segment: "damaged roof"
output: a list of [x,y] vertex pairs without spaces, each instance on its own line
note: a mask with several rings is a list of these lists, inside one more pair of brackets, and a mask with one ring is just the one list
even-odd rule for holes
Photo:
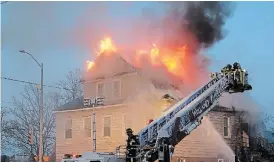
[[[93,79],[103,79],[105,78],[104,73],[100,73],[101,67],[104,71],[108,71],[106,74],[110,74],[108,68],[109,69],[112,69],[112,76],[117,76],[135,72],[140,72],[140,69],[127,62],[121,55],[117,54],[112,54],[110,58],[108,54],[108,56],[104,56],[103,54],[96,58],[95,62],[95,66],[93,70],[89,72],[88,76],[82,81],[87,81]],[[224,94],[219,100],[219,106],[230,108],[235,107],[239,107],[243,108],[246,107],[246,104],[243,104],[243,102],[241,98],[241,94]],[[55,111],[75,110],[84,108],[84,104],[83,101],[84,97],[82,96],[69,102],[57,108]],[[157,88],[162,89],[166,89],[164,85],[163,85],[157,81],[153,80],[151,80],[152,84]],[[112,64],[104,64],[105,61],[108,61],[115,62],[115,67],[112,67]],[[176,95],[172,92],[168,91],[169,94],[176,98],[181,98],[181,95],[180,97]],[[179,88],[171,85],[168,85],[168,89],[173,88],[175,91]],[[95,74],[96,78],[90,76],[99,71],[97,74]],[[107,105],[120,104],[118,103],[108,103]],[[117,64],[119,64],[119,67],[117,67]],[[239,102],[239,98],[240,100],[242,102]],[[123,102],[119,101],[121,105],[121,103]]]
[[99,56],[98,56],[94,62],[94,66],[86,75],[82,81],[88,81],[92,80],[103,79],[106,77],[113,76],[117,76],[130,73],[133,73],[137,71],[135,67],[126,61],[120,54],[115,53],[113,54],[103,53]]

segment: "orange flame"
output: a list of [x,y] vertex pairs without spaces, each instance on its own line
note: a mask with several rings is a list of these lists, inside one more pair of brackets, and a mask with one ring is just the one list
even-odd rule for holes
[[[188,46],[184,45],[179,48],[159,48],[154,44],[153,43],[151,49],[147,50],[137,50],[135,57],[135,59],[131,64],[140,68],[142,68],[144,61],[140,59],[146,59],[151,66],[163,68],[170,74],[176,78],[173,79],[179,79],[194,85],[195,80],[200,80],[196,78],[197,74],[198,74],[195,70],[195,66],[193,62],[193,56],[189,54]],[[110,37],[106,37],[106,38],[100,41],[100,49],[97,56],[99,56],[102,54],[107,55],[112,54],[117,51],[116,47]],[[97,64],[92,61],[87,61],[87,70],[89,71]]]
[[87,65],[87,70],[89,71],[94,65],[94,61],[86,61]]
[[[112,39],[109,37],[108,37],[104,38],[104,39],[100,41],[100,49],[98,53],[97,51],[97,56],[101,55],[103,53],[107,53],[116,52],[116,47],[113,43]],[[95,65],[94,61],[86,61],[87,65],[87,71],[91,70],[94,66]]]
[[149,52],[143,50],[137,51],[136,62],[137,66],[141,66],[142,63],[140,59],[144,56],[148,56],[149,61],[151,64],[152,65],[161,65],[165,67],[168,71],[169,72],[178,77],[182,79],[183,77],[183,67],[184,57],[187,51],[187,46],[183,46],[183,47],[176,50],[164,49],[160,51],[160,50],[154,43],[153,46]]
[[100,51],[98,52],[98,56],[99,55],[105,52],[116,52],[116,48],[114,44],[113,43],[112,39],[110,37],[106,37],[106,38],[100,41]]

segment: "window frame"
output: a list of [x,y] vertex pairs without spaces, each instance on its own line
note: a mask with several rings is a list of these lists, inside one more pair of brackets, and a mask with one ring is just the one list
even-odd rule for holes
[[[105,91],[106,83],[104,82],[97,82],[96,85],[96,97],[105,97]],[[98,95],[99,85],[102,84],[103,86],[103,93],[102,91],[103,95],[102,93],[103,96],[100,96]]]
[[[121,99],[122,95],[122,83],[121,79],[114,79],[112,82],[112,98],[115,99]],[[114,90],[115,86],[115,82],[119,82],[119,88],[120,92],[119,90],[120,94],[119,92],[119,97],[115,97],[115,88]]]
[[177,162],[185,162],[187,161],[183,158],[177,158]]
[[[84,131],[85,137],[88,138],[92,138],[92,116],[83,116],[82,119],[83,122],[82,127]],[[86,136],[86,132],[85,123],[85,119],[88,119],[86,118],[90,118],[90,127],[91,125],[90,130],[90,137]]]
[[[102,120],[103,120],[102,124],[103,122],[102,133],[102,137],[105,138],[110,138],[112,134],[112,116],[110,115],[104,115]],[[110,129],[110,135],[109,136],[105,136],[105,118],[109,118],[108,117],[110,118],[110,127],[109,125]]]
[[[72,118],[70,117],[66,119],[65,122],[65,130],[64,135],[65,139],[72,139],[72,124],[73,122],[72,123]],[[71,131],[70,135],[71,133],[71,135],[69,138],[67,135],[67,131],[70,130]],[[68,121],[70,121],[71,122],[70,127],[68,130]]]
[[[126,129],[128,129],[124,126],[127,126],[125,124],[125,120],[126,114],[124,113],[122,113],[122,121],[121,119],[122,123],[121,124],[122,128],[122,132],[121,132],[123,137],[127,137],[126,133]],[[132,123],[131,122],[131,126],[130,129],[132,127]]]
[[[231,133],[230,130],[231,132],[230,127],[230,119],[231,121],[230,117],[226,116],[224,116],[223,119],[223,134],[224,138],[231,138]],[[224,132],[225,132],[225,118],[227,118],[227,137]]]

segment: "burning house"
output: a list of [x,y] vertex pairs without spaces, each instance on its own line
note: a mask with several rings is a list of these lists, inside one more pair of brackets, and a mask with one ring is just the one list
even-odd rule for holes
[[[68,103],[55,110],[56,118],[56,159],[59,160],[66,154],[81,154],[88,151],[109,152],[114,152],[117,147],[125,144],[126,137],[125,130],[131,127],[136,133],[152,120],[156,118],[172,104],[178,99],[183,97],[184,93],[180,88],[181,80],[189,76],[182,76],[178,73],[180,66],[176,68],[176,62],[180,58],[174,59],[169,58],[175,62],[164,62],[167,57],[161,57],[156,48],[152,49],[146,56],[147,61],[152,65],[155,65],[156,70],[151,66],[152,71],[147,71],[137,64],[130,63],[117,53],[111,42],[107,39],[101,47],[105,49],[99,53],[94,62],[88,62],[88,71],[82,83],[84,88],[84,96]],[[219,104],[204,120],[201,125],[175,147],[173,161],[199,161],[203,160],[212,161],[233,161],[234,157],[239,135],[237,131],[239,123],[238,120],[238,112],[232,107],[226,106],[222,106],[222,100]],[[95,99],[91,106],[86,107],[85,99],[94,99],[98,97],[104,97],[103,103],[98,104]],[[163,96],[168,93],[171,97],[167,100],[163,100]],[[94,111],[96,115],[95,122],[91,119]],[[93,124],[96,124],[96,133],[93,129]],[[156,71],[159,67],[162,71]],[[186,48],[182,49],[185,53]],[[138,63],[145,63],[143,61]]]
[[[151,45],[145,45],[143,49],[139,48],[129,51],[118,50],[109,37],[101,41],[100,48],[94,61],[87,61],[88,70],[82,82],[84,91],[84,96],[68,103],[55,110],[56,118],[56,157],[58,161],[66,154],[81,154],[88,151],[107,152],[114,152],[118,146],[127,144],[125,130],[130,127],[136,133],[166,110],[172,104],[200,86],[208,80],[208,59],[200,52],[212,46],[216,42],[224,38],[222,28],[230,14],[230,10],[225,3],[219,2],[178,2],[170,4],[171,10],[158,22],[153,22],[153,26],[158,28],[144,32],[158,37],[151,40]],[[243,135],[239,120],[241,112],[234,106],[226,106],[221,99],[219,104],[203,119],[202,124],[176,146],[172,160],[185,162],[216,161],[221,162],[234,161],[234,157],[243,144],[242,135],[248,139],[248,134]],[[99,104],[94,99],[102,96],[105,100]],[[165,93],[173,97],[168,100],[162,100]],[[95,111],[95,122],[91,120]],[[138,36],[137,28],[134,35]],[[157,39],[158,44],[152,44]],[[96,130],[91,127],[96,124]],[[142,39],[147,36],[141,35]],[[91,106],[87,107],[88,102]],[[90,98],[93,102],[88,101]]]

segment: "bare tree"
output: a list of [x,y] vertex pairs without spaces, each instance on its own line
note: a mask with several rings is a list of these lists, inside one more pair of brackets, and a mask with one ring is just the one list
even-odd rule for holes
[[1,148],[2,150],[6,150],[7,149],[9,140],[8,141],[8,136],[10,129],[10,125],[9,125],[10,123],[8,119],[7,120],[8,112],[6,108],[6,107],[1,106],[1,129],[0,127],[1,131]]
[[[21,95],[22,100],[14,97],[12,102],[13,106],[10,110],[11,116],[9,128],[9,138],[13,141],[11,145],[26,153],[31,153],[31,145],[29,141],[29,132],[31,128],[33,131],[33,144],[32,146],[34,154],[38,155],[39,137],[39,91],[36,86],[31,85],[25,86],[25,91]],[[55,143],[55,121],[54,116],[52,110],[58,106],[60,106],[52,99],[54,98],[47,94],[44,98],[44,129],[43,127],[44,136],[43,140],[44,146],[43,151],[45,155],[51,154],[53,147]]]
[[[8,130],[5,137],[9,137],[7,141],[10,141],[9,146],[19,149],[21,152],[28,153],[32,152],[34,154],[38,155],[39,151],[39,106],[40,90],[34,85],[27,85],[22,93],[17,98],[13,97],[12,102],[13,107],[9,109],[9,113],[11,117],[8,121],[1,123],[2,130]],[[77,98],[82,95],[82,89],[80,81],[81,77],[80,69],[78,69],[67,72],[69,73],[65,75],[65,79],[59,82],[58,81],[58,86],[63,88],[60,92],[60,90],[48,93],[44,95],[44,120],[43,151],[44,155],[52,155],[55,151],[55,120],[53,110],[58,107],[67,102]],[[32,148],[29,140],[29,132],[31,128],[33,131],[33,141]],[[2,111],[1,113],[7,113]],[[2,121],[3,116],[1,116]]]
[[57,84],[58,86],[63,88],[63,90],[61,94],[62,95],[61,99],[62,98],[64,102],[68,102],[75,99],[79,97],[83,94],[83,90],[80,82],[81,80],[81,73],[80,69],[70,70],[65,76],[65,79],[58,82]]
[[273,134],[274,137],[274,116],[267,114],[265,114],[264,122],[266,126],[267,130],[268,131]]

